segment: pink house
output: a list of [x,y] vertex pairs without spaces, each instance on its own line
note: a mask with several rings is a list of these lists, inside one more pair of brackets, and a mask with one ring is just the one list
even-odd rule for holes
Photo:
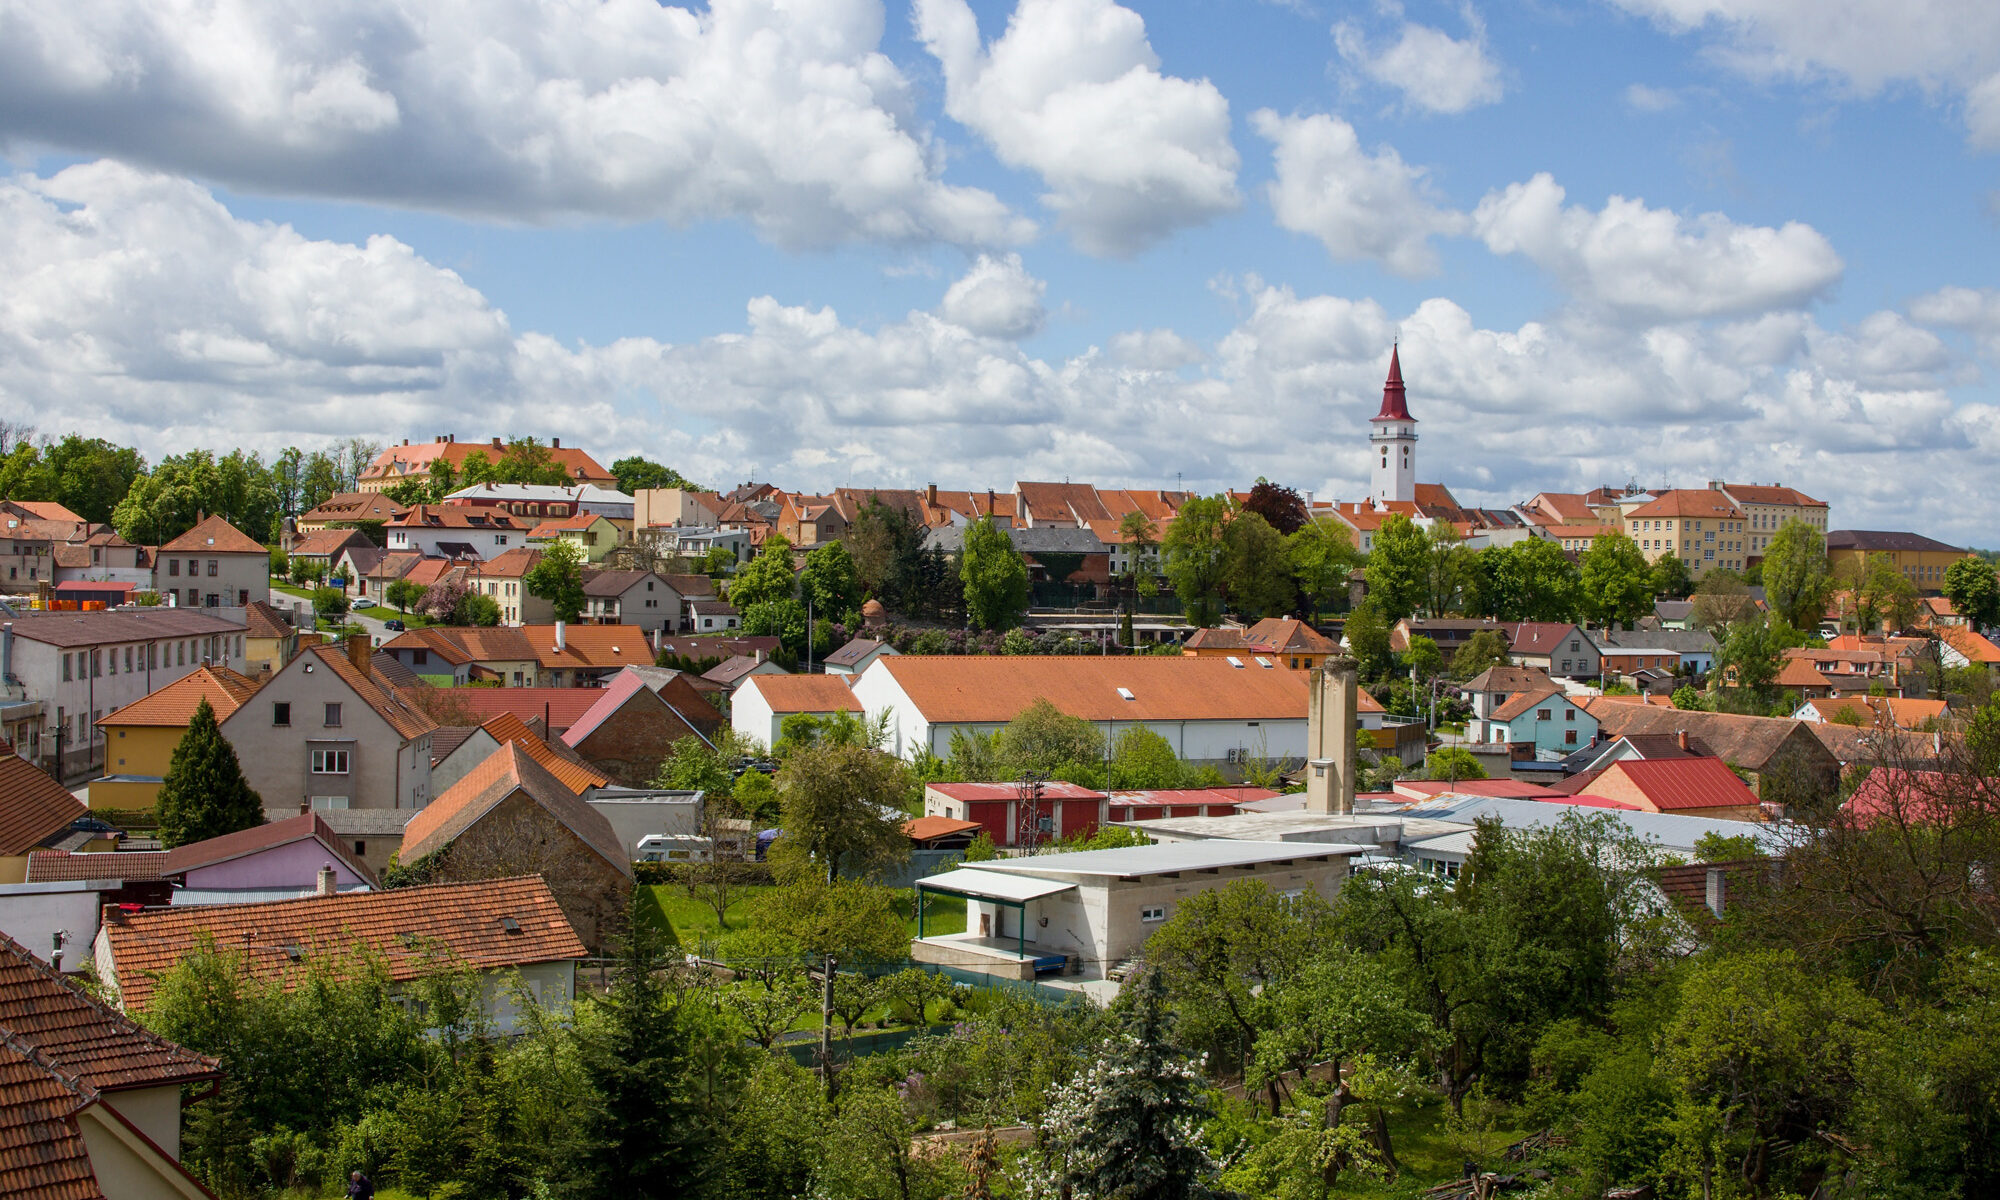
[[162,900],[173,905],[249,903],[325,893],[378,890],[379,880],[360,858],[366,847],[342,841],[318,815],[309,813],[161,852],[67,853],[50,851],[31,856],[28,878],[35,882],[81,879],[120,879],[132,891],[149,882],[162,894],[115,897],[154,905]]

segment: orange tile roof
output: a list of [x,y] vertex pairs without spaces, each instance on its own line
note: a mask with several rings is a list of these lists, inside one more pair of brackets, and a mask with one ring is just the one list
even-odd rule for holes
[[296,632],[296,627],[283,619],[276,608],[265,601],[253,601],[244,608],[246,618],[245,627],[246,636],[254,638],[285,638]]
[[1809,659],[1793,657],[1786,659],[1784,665],[1773,680],[1775,686],[1787,688],[1831,688],[1834,683],[1813,666]]
[[1849,696],[1845,697],[1812,700],[1811,704],[1824,720],[1831,722],[1837,713],[1852,712],[1860,714],[1866,723],[1881,726],[1891,726],[1905,730],[1915,729],[1927,721],[1943,716],[1947,708],[1945,701],[1896,697]]
[[1792,488],[1776,485],[1724,484],[1725,490],[1740,504],[1783,505],[1826,508],[1826,502],[1814,499]]
[[[1005,723],[1043,697],[1065,714],[1097,721],[1306,719],[1306,674],[1281,668],[1236,667],[1221,657],[984,656],[905,656],[880,658],[868,671],[888,671],[926,720],[935,723]],[[1133,694],[1129,701],[1120,694],[1121,686]]]
[[417,505],[401,516],[386,523],[387,528],[418,528],[519,530],[524,527],[507,512],[497,508],[450,505]]
[[565,531],[587,531],[601,521],[609,520],[598,513],[578,513],[566,518],[543,520],[532,529],[528,536],[532,538],[547,538],[554,537]]
[[1981,635],[1966,628],[1955,626],[1939,626],[1938,632],[1941,639],[1974,663],[1990,666],[2000,664],[2000,647]]
[[601,689],[564,687],[506,687],[494,688],[474,687],[453,689],[452,696],[482,718],[504,712],[512,712],[524,721],[546,717],[551,733],[570,729],[604,694]]
[[0,1039],[0,1197],[32,1197],[36,1200],[104,1200],[75,1114],[97,1100],[94,1092],[28,1049]]
[[231,715],[259,689],[260,682],[227,667],[210,665],[202,667],[124,707],[113,711],[95,722],[98,727],[135,726],[185,728],[192,719],[200,701],[207,699],[218,723]]
[[472,565],[469,573],[478,578],[523,578],[537,566],[546,553],[539,548],[516,547],[484,562]]
[[983,828],[979,822],[934,815],[928,815],[904,821],[901,827],[903,833],[914,841],[925,841],[977,830]]
[[289,553],[290,557],[333,558],[352,545],[373,545],[364,534],[354,528],[329,528],[304,534],[293,545]]
[[82,517],[57,501],[10,500],[6,502],[26,512],[32,517],[43,520],[82,523],[86,523]]
[[[508,447],[490,442],[432,442],[387,447],[359,476],[365,480],[395,480],[414,474],[427,474],[436,460],[443,458],[461,470],[469,455],[478,452],[497,462]],[[573,447],[545,446],[551,462],[564,468],[565,473],[572,481],[613,482],[616,478],[583,450]]]
[[449,845],[507,798],[519,791],[576,835],[586,845],[629,878],[632,874],[630,856],[605,816],[585,803],[576,792],[538,763],[526,744],[509,740],[419,812],[406,826],[400,855],[412,862]]
[[10,748],[0,747],[0,856],[17,856],[25,854],[87,814],[84,804],[42,770],[28,763]]
[[1635,509],[1629,514],[1628,518],[1698,518],[1741,519],[1743,514],[1734,502],[1721,491],[1705,489],[1670,489],[1658,495],[1654,500]]
[[862,705],[843,676],[766,674],[748,677],[741,688],[754,689],[777,714],[797,713],[864,712]]
[[301,524],[317,524],[322,522],[361,521],[388,521],[408,511],[408,506],[396,503],[384,494],[375,492],[337,493],[298,518]]
[[321,644],[307,648],[301,652],[301,659],[310,654],[334,671],[358,697],[395,729],[406,740],[423,736],[438,727],[435,721],[400,698],[376,681],[372,675],[364,676],[351,662],[342,646]]
[[1296,651],[1302,653],[1332,654],[1339,649],[1333,641],[1296,618],[1267,617],[1252,625],[1247,632],[1251,638],[1272,646],[1280,652]]
[[517,714],[504,712],[487,719],[481,726],[500,744],[519,743],[534,760],[571,791],[579,795],[590,789],[604,787],[610,782],[608,777],[585,764],[565,756],[527,726]]
[[167,851],[95,852],[75,852],[60,850],[36,850],[28,855],[25,882],[32,883],[85,880],[116,879],[135,881],[157,880],[164,877],[167,859]]
[[637,626],[622,625],[566,625],[565,630],[565,647],[560,652],[555,649],[555,625],[527,625],[519,629],[534,648],[539,664],[546,668],[612,668],[630,665],[653,665],[653,654],[644,630]]
[[221,516],[210,516],[191,529],[160,547],[164,553],[245,553],[268,554],[267,548],[237,529]]
[[[151,1000],[158,975],[186,956],[205,932],[219,949],[241,955],[241,969],[255,980],[287,979],[295,969],[294,951],[339,955],[357,947],[376,955],[392,980],[407,981],[427,973],[440,957],[478,970],[581,958],[586,951],[540,875],[256,903],[177,907],[108,916],[104,928],[123,1008],[142,1011]],[[508,932],[502,918],[512,918],[519,931]]]

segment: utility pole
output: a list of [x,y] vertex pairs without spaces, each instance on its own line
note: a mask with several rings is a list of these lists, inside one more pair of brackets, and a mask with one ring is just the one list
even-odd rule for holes
[[839,963],[830,953],[823,958],[822,1014],[822,1028],[820,1040],[820,1051],[821,1067],[826,1096],[831,1099],[834,1093],[834,1075],[831,1042],[831,1024],[833,1016],[834,977]]

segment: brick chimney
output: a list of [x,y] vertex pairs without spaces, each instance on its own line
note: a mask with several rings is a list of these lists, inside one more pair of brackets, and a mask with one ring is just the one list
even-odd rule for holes
[[1690,750],[1690,741],[1688,732],[1684,729],[1678,731],[1678,745],[1681,750],[1685,752]]
[[1323,814],[1352,814],[1355,807],[1356,730],[1358,722],[1358,670],[1354,658],[1336,656],[1308,673],[1308,709],[1307,782],[1305,812]]
[[502,439],[498,436],[494,436],[491,441],[491,444],[494,449],[501,449],[503,445]]
[[350,662],[364,678],[370,677],[372,670],[372,649],[371,639],[365,634],[348,638],[344,644]]
[[336,894],[336,876],[332,864],[326,863],[318,872],[316,888],[316,894],[320,896],[331,896]]

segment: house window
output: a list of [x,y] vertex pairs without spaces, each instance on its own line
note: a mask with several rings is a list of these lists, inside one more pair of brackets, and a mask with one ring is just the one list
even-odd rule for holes
[[417,649],[412,652],[412,661],[413,665],[428,665],[428,651],[425,649]]
[[1140,918],[1143,923],[1156,923],[1163,922],[1166,918],[1166,910],[1164,906],[1147,906],[1140,909]]
[[134,647],[128,645],[124,651],[124,665],[126,673],[131,673],[134,668]]
[[63,681],[68,682],[72,680],[72,657],[69,653],[62,656],[62,677]]
[[208,560],[208,569],[207,573],[209,577],[217,577],[219,574],[219,560]]
[[1564,745],[1576,745],[1578,742],[1578,731],[1574,729],[1567,729],[1564,734]]
[[366,842],[357,840],[353,842],[353,853],[358,857],[365,856],[366,852]]
[[344,810],[350,808],[350,798],[345,796],[311,796],[311,807],[316,810]]
[[337,728],[342,725],[342,704],[333,702],[324,704],[324,727]]
[[177,577],[180,573],[180,564],[179,560],[173,559],[168,559],[168,572],[169,576]]
[[1544,722],[1552,720],[1552,709],[1537,709],[1537,720]]
[[311,774],[344,775],[348,773],[349,765],[349,751],[345,749],[314,749],[311,753]]
[[275,702],[272,706],[272,723],[274,727],[290,727],[291,705],[287,702]]
[[1565,715],[1565,720],[1569,722],[1574,722],[1576,718],[1576,711],[1573,709],[1567,709]]

